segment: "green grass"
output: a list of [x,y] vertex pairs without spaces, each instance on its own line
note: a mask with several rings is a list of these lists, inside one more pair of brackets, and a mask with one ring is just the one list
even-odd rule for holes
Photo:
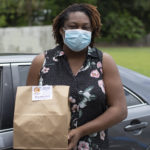
[[117,64],[133,70],[140,73],[150,77],[150,47],[99,47],[102,51],[107,53],[111,55]]

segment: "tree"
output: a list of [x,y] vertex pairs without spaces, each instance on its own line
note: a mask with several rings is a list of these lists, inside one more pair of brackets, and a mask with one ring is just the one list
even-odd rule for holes
[[42,17],[44,13],[44,11],[43,13],[45,1],[35,0],[0,0],[0,25],[1,27],[14,26],[21,26],[34,25],[38,25],[40,21],[37,21],[39,16],[39,19],[42,11]]
[[51,23],[52,21],[56,16],[57,15],[64,9],[70,5],[74,3],[87,3],[91,4],[96,5],[96,0],[46,0],[45,3],[46,8],[49,8],[51,10],[50,21],[51,19]]
[[[148,6],[147,6],[149,2],[146,0],[141,1],[139,0],[131,0],[133,1],[128,0],[124,1],[120,0],[111,1],[113,0],[106,0],[104,1],[100,0],[102,1],[97,1],[98,9],[100,11],[103,25],[102,30],[102,35],[103,39],[112,40],[129,40],[134,39],[141,38],[144,34],[149,32],[147,21],[148,23],[150,20],[144,21],[141,16],[144,18],[144,14],[147,15],[147,11],[149,11],[150,9],[150,5]],[[142,7],[142,13],[140,13],[140,7]]]
[[142,37],[145,34],[144,25],[141,20],[140,20],[135,16],[130,15],[127,11],[124,12],[120,14],[114,13],[109,13],[105,19],[104,17],[105,24],[103,28],[103,32],[105,33],[104,37],[106,34],[106,39],[110,41],[112,40],[116,40],[116,41],[120,42],[128,40],[138,39]]
[[102,28],[102,35],[103,39],[112,40],[116,40],[120,39],[125,40],[129,40],[138,38],[142,37],[146,33],[150,32],[149,24],[150,24],[150,0],[125,0],[127,1],[117,0],[114,1],[110,0],[0,0],[0,27],[17,26],[43,25],[48,25],[52,23],[54,18],[65,8],[69,5],[75,3],[89,3],[97,6],[100,12],[103,25]]

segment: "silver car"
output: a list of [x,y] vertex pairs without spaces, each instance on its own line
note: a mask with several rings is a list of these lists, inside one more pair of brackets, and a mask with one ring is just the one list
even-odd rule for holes
[[[135,72],[125,68],[118,66],[118,67],[124,87],[124,90],[126,97],[128,108],[128,117],[120,123],[116,125],[109,129],[110,150],[150,150],[150,78],[147,77]],[[28,72],[31,62],[36,55],[34,54],[0,54],[0,150],[12,150],[13,144],[13,116],[15,99],[16,87],[19,86],[25,85]]]

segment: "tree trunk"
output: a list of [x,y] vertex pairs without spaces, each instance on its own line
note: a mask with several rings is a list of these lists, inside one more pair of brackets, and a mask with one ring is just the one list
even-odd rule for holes
[[32,0],[26,0],[26,7],[28,19],[28,26],[32,26]]

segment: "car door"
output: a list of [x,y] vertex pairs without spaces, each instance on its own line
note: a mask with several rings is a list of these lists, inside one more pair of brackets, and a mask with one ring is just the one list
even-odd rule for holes
[[18,63],[4,64],[0,64],[0,149],[3,150],[13,150],[13,121],[14,107],[16,90],[17,86],[22,86],[26,84],[26,80],[29,69],[31,62],[26,62],[28,63]]
[[14,102],[12,88],[12,83],[11,72],[10,65],[9,63],[5,64],[7,63],[3,64],[0,64],[0,148],[1,150],[6,149],[8,150],[11,149],[12,145],[12,140],[13,136],[12,125],[13,114],[9,112],[13,111]]
[[128,116],[125,120],[118,124],[114,126],[109,130],[110,140],[110,150],[150,150],[150,105],[146,103],[139,97],[131,91],[129,89],[125,88],[125,92],[128,108]]

